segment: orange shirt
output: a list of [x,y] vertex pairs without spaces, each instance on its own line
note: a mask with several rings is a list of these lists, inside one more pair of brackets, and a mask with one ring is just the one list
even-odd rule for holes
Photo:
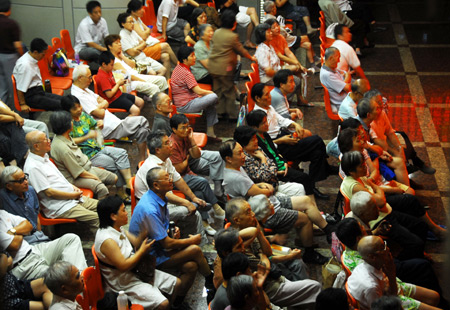
[[[288,46],[286,39],[280,34],[278,35],[274,35],[272,41],[271,39],[270,44],[274,49],[277,54],[280,53],[283,55],[285,55],[285,49],[289,47]],[[283,65],[284,63],[284,62],[280,60],[280,65]]]

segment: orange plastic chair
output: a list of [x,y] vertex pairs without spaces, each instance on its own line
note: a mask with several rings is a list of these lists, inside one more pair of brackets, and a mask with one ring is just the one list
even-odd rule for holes
[[[137,203],[136,201],[135,192],[135,176],[134,176],[130,179],[130,183],[131,207],[131,214],[133,214],[134,209]],[[140,169],[140,166],[139,167]]]
[[[193,113],[186,114],[185,112],[186,117],[188,118],[191,125],[194,126],[197,118],[200,118],[202,115],[202,113],[198,113],[192,114]],[[168,82],[168,86],[169,86],[168,90],[168,94],[172,101],[173,101],[172,90],[171,79],[169,79]],[[175,104],[173,104],[172,106],[173,112],[172,110],[172,114],[177,114],[177,110]]]
[[[14,105],[17,111],[20,112],[22,111],[20,105],[18,97],[18,94],[16,85],[16,81],[14,75],[11,75],[11,76],[13,87]],[[39,112],[44,111],[46,110],[40,109],[38,109],[30,108],[30,112]]]
[[260,83],[259,68],[258,64],[256,63],[251,63],[251,67],[253,71],[250,73],[249,74],[250,82],[251,80],[253,84]]
[[48,46],[48,48],[46,52],[44,57],[40,60],[38,61],[38,65],[40,70],[41,76],[43,81],[48,80],[46,79],[50,80],[52,88],[60,89],[65,90],[70,88],[72,84],[72,79],[67,77],[59,77],[51,75],[49,68],[49,61],[51,61],[52,56],[54,52],[54,50],[52,46]]
[[[151,36],[156,37],[162,36],[162,34],[158,32],[156,25],[157,20],[156,13],[154,7],[153,1],[151,0],[147,0],[146,4],[147,4],[144,8],[144,14],[146,17],[147,22],[143,21],[146,25],[151,25],[153,26]],[[159,38],[160,42],[165,42],[166,40],[162,38]]]
[[348,278],[352,273],[348,267],[344,264],[344,258],[342,254],[341,256],[341,265],[346,275],[346,278]]
[[348,287],[348,282],[346,282],[345,285],[345,291],[346,291],[349,304],[355,309],[359,309],[360,308],[359,303],[350,293]]
[[321,48],[322,46],[324,51],[325,50],[332,45],[335,40],[326,36],[326,24],[324,15],[323,11],[321,11],[319,12],[320,16],[319,18],[320,24],[320,31],[319,38],[321,42]]
[[255,83],[250,82],[246,82],[245,85],[247,92],[247,108],[249,114],[254,108],[255,106],[255,103],[252,97],[251,96],[251,90],[254,84]]
[[[123,112],[121,113],[126,113],[129,112],[125,109],[115,108],[107,108],[108,111],[112,113],[118,113]],[[94,92],[97,94],[99,94],[98,87],[96,80],[96,75],[93,75],[92,77],[94,85]]]
[[57,218],[48,218],[41,212],[39,212],[38,215],[39,220],[41,225],[44,226],[49,226],[61,224],[75,223],[78,221],[75,219]]
[[324,102],[327,115],[331,120],[342,120],[340,116],[337,114],[333,113],[331,106],[331,104],[329,92],[327,88],[322,84],[324,91]]
[[344,215],[346,215],[351,211],[350,206],[350,199],[343,193],[341,189],[340,188],[340,193],[342,194],[344,201],[343,209]]

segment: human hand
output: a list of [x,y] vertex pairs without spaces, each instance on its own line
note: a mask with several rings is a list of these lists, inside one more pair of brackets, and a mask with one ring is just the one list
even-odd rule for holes
[[302,250],[294,248],[296,249],[292,249],[289,253],[290,254],[287,254],[290,260],[295,259],[300,259],[301,257],[301,251]]
[[384,151],[383,152],[380,157],[382,159],[388,162],[392,162],[393,158],[392,159],[392,154],[391,156],[388,152]]
[[192,243],[192,244],[196,244],[196,245],[200,244],[201,240],[201,235],[199,234],[195,234],[197,235],[189,235],[189,238]]
[[178,226],[175,226],[174,231],[173,239],[180,239],[181,235],[180,230]]
[[384,220],[377,226],[377,228],[373,230],[373,234],[376,235],[386,236],[389,232],[392,226],[388,221]]
[[194,206],[191,202],[187,202],[185,205],[185,206],[188,210],[188,215],[193,215],[191,214],[195,213],[196,209],[195,204]]
[[206,201],[203,200],[197,197],[196,196],[193,200],[192,198],[192,202],[195,203],[201,207],[205,207],[206,205]]
[[93,130],[90,130],[87,135],[88,139],[93,139],[97,138],[97,131]]
[[120,86],[121,86],[125,84],[126,84],[127,80],[125,79],[121,79],[116,83]]
[[278,140],[283,144],[294,145],[296,145],[298,141],[298,138],[294,138],[289,135],[286,135],[282,137]]
[[104,124],[103,120],[97,120],[97,128],[99,129],[103,129],[104,125]]
[[31,109],[27,104],[20,104],[21,111],[27,113],[29,113]]
[[262,161],[266,159],[265,155],[264,154],[261,150],[259,150],[259,149],[255,151],[253,155],[257,158],[261,160]]
[[14,118],[16,123],[18,127],[22,127],[24,124],[24,119],[17,113],[15,113]]
[[142,242],[140,247],[138,251],[138,252],[147,253],[150,251],[151,247],[155,242],[154,238],[153,240],[146,237]]

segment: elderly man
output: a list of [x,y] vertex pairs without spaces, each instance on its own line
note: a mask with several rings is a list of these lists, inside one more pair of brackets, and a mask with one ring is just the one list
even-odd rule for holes
[[152,103],[154,107],[155,111],[155,115],[153,121],[152,132],[156,132],[157,130],[161,130],[165,132],[168,137],[172,134],[172,130],[170,126],[170,115],[173,111],[173,104],[171,99],[166,93],[160,92],[153,95],[152,99]]
[[75,53],[79,54],[80,58],[89,61],[89,65],[93,71],[97,71],[99,67],[98,60],[100,53],[107,50],[103,43],[104,38],[109,34],[106,20],[102,16],[101,4],[97,1],[89,1],[86,5],[86,10],[89,14],[79,24],[75,40]]
[[75,300],[78,294],[82,293],[84,289],[84,280],[79,269],[68,262],[64,261],[60,261],[51,265],[47,274],[45,277],[44,282],[53,294],[53,299],[49,310],[81,310],[82,308]]
[[78,65],[73,72],[73,82],[71,90],[71,94],[79,99],[79,100],[84,112],[93,116],[94,118],[103,120],[104,127],[103,125],[102,133],[105,139],[119,139],[123,137],[128,137],[135,140],[138,144],[140,160],[145,160],[146,156],[146,140],[150,131],[148,122],[146,118],[142,116],[129,116],[122,120],[107,110],[109,105],[108,102],[93,92],[88,88],[92,81],[92,77],[91,72],[87,66],[83,65]]
[[83,192],[78,188],[68,182],[54,164],[50,161],[48,153],[51,149],[50,141],[43,132],[38,131],[34,131],[26,134],[26,141],[30,149],[30,152],[24,166],[24,172],[29,175],[29,179],[31,184],[38,194],[45,216],[51,218],[73,218],[82,223],[89,225],[92,233],[95,233],[98,228],[99,222],[96,210],[98,201],[87,197],[83,197]]
[[[384,105],[381,93],[375,89],[365,93],[364,97],[377,104],[381,111],[377,118],[372,121],[370,127],[370,136],[374,143],[380,146],[394,156],[403,158],[407,165],[411,159],[416,170],[418,169],[427,174],[434,174],[437,170],[425,164],[418,156],[409,138],[404,131],[397,132],[393,129],[390,121],[387,115],[387,109],[383,109]],[[396,134],[399,133],[403,138],[406,145],[406,149],[403,149]]]
[[32,229],[28,235],[24,235],[24,240],[31,244],[50,241],[49,237],[42,232],[38,216],[39,212],[39,201],[36,192],[32,187],[28,185],[28,177],[18,166],[8,166],[3,171],[0,177],[0,182],[2,189],[0,189],[0,199],[3,209],[11,214],[23,217],[31,223]]
[[338,64],[340,60],[340,51],[335,47],[329,47],[325,52],[325,61],[320,72],[320,80],[323,85],[328,89],[330,97],[331,105],[333,112],[337,114],[340,106],[342,102],[345,98],[347,94],[351,89],[351,73],[342,71],[337,68]]
[[23,237],[29,235],[33,228],[32,224],[24,218],[19,216],[13,215],[3,210],[0,210],[0,247],[6,250],[13,258],[13,266],[11,273],[19,279],[35,279],[43,276],[47,271],[49,265],[58,260],[65,259],[71,262],[80,268],[86,268],[86,262],[80,239],[76,234],[66,234],[56,240],[30,245]]
[[[317,296],[320,292],[321,288],[320,284],[316,281],[312,280],[290,281],[281,276],[275,278],[267,277],[264,289],[272,303],[281,307],[294,307],[303,306],[314,303]],[[249,204],[242,198],[234,199],[228,202],[226,208],[226,217],[230,222],[233,228],[240,230],[250,227],[255,227],[260,228],[257,222]],[[253,271],[257,271],[257,264],[263,264],[268,270],[271,265],[270,257],[272,256],[272,250],[270,244],[261,231],[259,231],[256,237],[245,252],[250,259],[250,267]]]
[[344,120],[350,118],[356,118],[358,114],[356,108],[358,103],[363,97],[366,92],[370,90],[370,85],[367,79],[357,79],[351,83],[351,91],[347,95],[340,105],[338,113],[340,117]]
[[407,283],[397,284],[395,267],[392,256],[384,240],[377,236],[366,236],[359,241],[357,249],[364,261],[356,267],[351,275],[348,279],[348,288],[349,292],[359,303],[361,309],[369,309],[373,301],[384,295],[388,295],[399,296],[402,301],[402,305],[403,309],[439,309],[435,307],[439,302],[439,293],[422,287]]
[[[169,157],[172,152],[172,145],[166,133],[160,130],[152,132],[148,139],[148,147],[150,154],[143,164],[137,172],[135,182],[135,196],[140,199],[149,189],[146,178],[148,171],[155,167],[163,167],[173,178],[174,185],[188,198],[186,199],[182,198],[174,194],[170,191],[165,195],[168,200],[168,207],[171,220],[176,222],[181,229],[182,237],[186,237],[192,234],[203,233],[203,228],[200,214],[196,211],[196,207],[202,208],[206,207],[206,202],[195,195],[180,175],[175,169]],[[206,222],[205,229],[209,234],[214,234],[215,230]]]
[[30,51],[26,53],[18,59],[14,68],[13,73],[16,80],[16,85],[19,103],[23,112],[30,112],[30,107],[32,108],[48,110],[59,110],[61,96],[50,93],[44,91],[38,61],[43,59],[48,48],[47,43],[42,39],[36,38],[32,40],[30,47]]
[[154,167],[148,171],[146,178],[149,189],[142,197],[135,209],[130,222],[130,232],[137,235],[143,231],[147,231],[148,237],[156,241],[150,252],[151,255],[155,256],[157,268],[166,271],[173,271],[174,268],[182,274],[179,277],[181,281],[177,299],[183,300],[188,291],[191,287],[198,270],[204,277],[211,277],[211,271],[201,249],[198,245],[201,241],[200,233],[184,239],[180,239],[180,231],[178,227],[169,230],[169,215],[166,194],[173,189],[173,179],[165,169],[158,167]]

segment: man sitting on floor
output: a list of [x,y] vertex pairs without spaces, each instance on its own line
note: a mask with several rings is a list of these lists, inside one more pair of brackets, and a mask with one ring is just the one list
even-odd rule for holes
[[28,185],[28,177],[18,166],[8,166],[3,171],[0,178],[2,190],[0,188],[0,199],[3,209],[11,214],[23,217],[31,223],[32,229],[30,233],[24,236],[24,240],[31,244],[50,241],[50,238],[42,232],[40,222],[38,217],[39,211],[39,201],[36,192],[32,187]]
[[17,61],[13,71],[13,74],[16,80],[16,85],[19,103],[21,107],[22,112],[29,112],[30,108],[49,110],[60,110],[60,102],[61,96],[50,93],[44,91],[38,61],[44,58],[48,47],[47,43],[42,38],[36,38],[31,41],[30,47],[30,51],[21,56]]
[[[182,237],[187,237],[191,234],[204,234],[200,213],[195,210],[197,205],[200,211],[206,206],[206,202],[195,195],[180,175],[175,169],[169,157],[172,152],[172,144],[165,132],[158,130],[152,133],[149,137],[147,143],[150,154],[141,167],[137,170],[135,181],[135,196],[139,199],[148,191],[148,187],[146,177],[149,170],[155,167],[162,167],[172,175],[174,184],[178,190],[184,194],[187,199],[182,198],[174,194],[170,191],[165,195],[168,200],[168,207],[171,221],[176,221],[182,232]],[[215,230],[205,221],[205,230],[210,234],[215,235]]]
[[147,157],[146,144],[147,137],[150,131],[148,122],[146,118],[142,116],[129,116],[122,120],[107,110],[109,105],[107,101],[93,92],[88,88],[92,81],[92,77],[90,69],[84,65],[78,65],[73,72],[73,83],[71,89],[71,94],[79,99],[84,112],[93,116],[94,118],[103,120],[103,125],[102,134],[105,139],[119,139],[125,137],[136,140],[138,144],[139,154],[139,160],[143,161]]
[[13,266],[11,273],[19,279],[25,279],[29,280],[38,278],[45,275],[50,264],[59,260],[64,259],[71,262],[79,268],[83,269],[87,267],[85,258],[80,239],[77,235],[69,233],[55,240],[31,245],[23,238],[32,231],[33,227],[29,221],[22,217],[11,214],[3,210],[0,210],[0,247],[6,250],[13,258]]
[[77,187],[68,182],[54,164],[50,161],[48,153],[51,149],[50,141],[43,132],[38,131],[34,131],[26,134],[26,140],[29,147],[30,151],[24,166],[24,172],[29,175],[29,179],[31,184],[38,194],[45,216],[51,218],[71,218],[75,219],[79,222],[89,225],[91,232],[95,234],[99,224],[98,217],[96,210],[98,201],[87,197],[83,197],[83,192]]
[[328,89],[329,93],[332,111],[337,114],[340,106],[342,102],[350,91],[351,89],[351,73],[342,71],[337,68],[338,64],[340,60],[340,52],[337,48],[333,47],[329,47],[325,52],[325,61],[320,72],[320,80],[323,85]]
[[130,222],[130,227],[129,231],[137,236],[143,231],[147,231],[148,238],[156,241],[150,252],[156,259],[156,267],[161,270],[170,272],[174,269],[181,273],[179,277],[181,281],[177,299],[183,300],[193,283],[198,270],[205,277],[211,276],[211,271],[201,249],[198,245],[201,241],[200,233],[184,239],[180,239],[180,231],[178,227],[169,230],[169,212],[167,208],[167,201],[166,194],[173,189],[173,182],[172,178],[167,171],[159,167],[155,167],[148,171],[146,178],[149,189],[142,197],[135,209]]

